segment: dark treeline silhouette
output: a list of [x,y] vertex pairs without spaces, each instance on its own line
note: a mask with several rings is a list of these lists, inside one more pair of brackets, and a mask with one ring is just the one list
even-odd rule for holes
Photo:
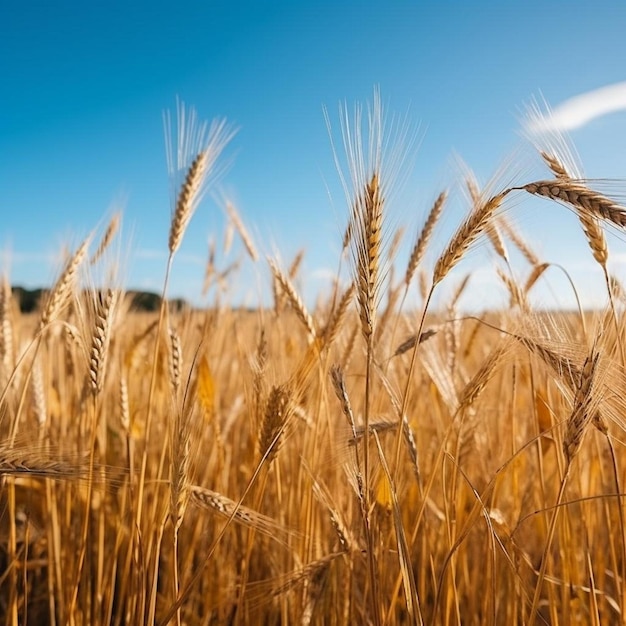
[[[12,293],[22,313],[35,313],[39,308],[41,303],[45,300],[48,290],[42,289],[27,289],[20,286],[13,286]],[[125,295],[126,299],[130,299],[130,306],[131,310],[145,312],[153,312],[158,311],[161,301],[161,296],[155,293],[140,291],[128,291]],[[179,310],[188,305],[184,299],[172,299],[170,302],[170,307],[175,310]]]

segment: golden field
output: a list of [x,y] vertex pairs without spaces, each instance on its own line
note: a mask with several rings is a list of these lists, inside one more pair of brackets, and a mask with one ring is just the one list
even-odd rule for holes
[[[300,255],[287,268],[270,259],[272,306],[245,311],[216,302],[205,310],[169,310],[166,296],[157,315],[132,312],[116,281],[87,289],[85,275],[113,273],[107,251],[115,237],[119,216],[71,253],[36,315],[21,315],[5,275],[0,296],[0,399],[3,445],[0,532],[0,613],[7,624],[620,624],[626,609],[625,469],[624,300],[619,280],[609,274],[605,226],[624,228],[626,209],[579,177],[566,149],[554,138],[538,149],[544,177],[480,190],[470,176],[460,182],[468,192],[468,214],[431,264],[425,261],[440,215],[446,211],[446,193],[440,194],[415,237],[407,263],[397,262],[395,233],[389,230],[386,200],[392,180],[380,151],[383,130],[376,102],[365,139],[344,131],[349,171],[343,174],[349,202],[335,290],[309,309],[300,280]],[[578,216],[592,255],[605,276],[607,306],[600,312],[541,313],[532,309],[530,294],[548,267],[511,223],[506,205],[533,195],[566,206]],[[188,224],[231,134],[219,124],[198,133],[182,127],[189,153],[176,166],[179,176],[162,293],[167,296],[170,271]],[[510,307],[475,317],[464,315],[458,304],[468,282],[457,283],[443,306],[433,307],[433,296],[474,245],[491,246],[501,283],[510,295]],[[229,224],[237,231],[253,266],[264,265],[236,209],[229,207]],[[227,283],[210,258],[206,280]],[[407,294],[420,292],[419,307],[407,307]],[[347,265],[352,283],[339,281],[341,265]],[[523,264],[512,269],[511,249]]]

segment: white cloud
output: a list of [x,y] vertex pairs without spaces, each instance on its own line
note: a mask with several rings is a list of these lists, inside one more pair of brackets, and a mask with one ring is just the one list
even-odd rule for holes
[[568,131],[580,128],[597,118],[616,111],[626,110],[626,82],[620,82],[578,95],[565,101],[559,105],[548,115],[532,124],[531,130],[535,132],[550,131]]

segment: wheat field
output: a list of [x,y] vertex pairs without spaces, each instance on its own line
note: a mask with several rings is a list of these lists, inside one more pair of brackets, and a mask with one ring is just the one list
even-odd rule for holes
[[[21,314],[5,272],[0,291],[0,414],[1,422],[0,613],[5,624],[442,624],[618,624],[626,622],[625,441],[626,415],[624,289],[608,268],[607,227],[620,231],[626,224],[626,208],[583,178],[563,137],[545,137],[535,146],[543,177],[480,187],[467,171],[458,184],[467,192],[467,214],[446,243],[433,236],[447,208],[448,190],[440,190],[414,237],[406,263],[395,254],[400,235],[391,229],[387,203],[399,165],[388,154],[380,102],[376,97],[368,120],[343,118],[343,146],[349,167],[341,173],[347,197],[346,226],[334,289],[309,308],[300,276],[302,254],[287,263],[263,258],[234,205],[227,205],[228,237],[238,233],[250,267],[269,270],[273,306],[242,310],[217,297],[207,308],[171,309],[167,299],[170,272],[194,211],[218,177],[221,153],[233,134],[224,121],[202,126],[193,115],[179,115],[178,143],[168,149],[176,186],[160,310],[156,315],[133,311],[116,275],[114,247],[120,215],[71,251],[36,314]],[[596,262],[606,281],[606,300],[598,311],[546,312],[532,308],[532,291],[550,268],[516,227],[512,216],[530,196],[539,196],[556,211],[575,212]],[[436,307],[433,298],[475,246],[489,247],[508,306],[476,316],[465,315],[459,304],[468,282],[459,281]],[[237,267],[220,270],[213,250],[206,267],[205,285],[226,293]]]

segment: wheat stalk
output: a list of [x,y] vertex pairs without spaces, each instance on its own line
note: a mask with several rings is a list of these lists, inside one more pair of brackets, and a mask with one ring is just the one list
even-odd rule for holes
[[202,290],[202,294],[203,296],[207,294],[211,285],[212,281],[216,274],[215,257],[216,253],[215,246],[215,239],[211,236],[208,246],[209,249],[207,261],[205,268]]

